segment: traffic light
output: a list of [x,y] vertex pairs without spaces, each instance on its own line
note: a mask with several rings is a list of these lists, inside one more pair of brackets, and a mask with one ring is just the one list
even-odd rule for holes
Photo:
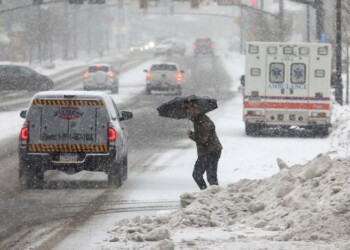
[[256,6],[256,0],[250,0],[250,3],[252,7]]
[[89,2],[87,3],[92,4],[105,4],[106,2],[106,0],[89,0]]
[[140,8],[143,9],[147,9],[148,7],[148,0],[140,0]]
[[84,4],[84,0],[69,0],[69,4]]
[[33,0],[33,4],[36,5],[38,5],[43,4],[43,0]]

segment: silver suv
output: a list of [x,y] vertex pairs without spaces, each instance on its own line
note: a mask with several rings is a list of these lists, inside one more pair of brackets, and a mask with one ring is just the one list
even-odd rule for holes
[[118,93],[119,91],[119,85],[118,72],[113,69],[111,65],[107,64],[93,64],[95,65],[90,65],[87,69],[83,74],[84,82],[84,90],[109,90],[113,93]]
[[122,121],[132,119],[132,113],[125,111],[119,112],[113,100],[108,94],[103,92],[73,91],[44,91],[36,94],[33,98],[28,109],[21,112],[21,116],[25,121],[20,133],[19,148],[19,173],[21,186],[29,188],[40,187],[43,183],[45,170],[59,170],[71,174],[83,171],[95,171],[108,173],[108,185],[120,187],[127,178],[128,137],[126,129]]
[[184,42],[180,40],[176,39],[168,39],[158,44],[153,50],[154,56],[163,55],[172,56],[170,55],[178,54],[183,56],[184,55],[185,55],[186,50],[186,46]]

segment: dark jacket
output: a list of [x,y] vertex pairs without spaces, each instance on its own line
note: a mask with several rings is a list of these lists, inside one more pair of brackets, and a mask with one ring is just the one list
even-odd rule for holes
[[215,126],[211,119],[206,115],[205,114],[201,114],[196,117],[196,118],[192,120],[194,127],[194,132],[189,135],[190,139],[191,139],[196,142],[197,148],[197,152],[198,156],[201,156],[213,153],[222,150],[222,146],[218,138],[215,130]]

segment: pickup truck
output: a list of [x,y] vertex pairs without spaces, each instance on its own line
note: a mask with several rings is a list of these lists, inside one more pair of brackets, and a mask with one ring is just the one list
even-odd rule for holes
[[145,94],[147,95],[151,94],[153,90],[156,91],[163,91],[173,93],[176,95],[182,95],[182,85],[184,82],[183,76],[184,72],[183,70],[180,70],[178,65],[174,63],[162,63],[158,64],[152,64],[149,70],[145,69],[144,71],[146,74],[146,87]]

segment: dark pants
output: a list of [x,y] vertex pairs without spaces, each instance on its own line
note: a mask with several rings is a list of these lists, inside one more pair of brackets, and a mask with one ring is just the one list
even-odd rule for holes
[[195,164],[192,176],[201,190],[206,189],[207,187],[206,183],[204,180],[203,176],[206,171],[207,179],[210,185],[218,185],[217,172],[217,168],[219,159],[221,155],[221,150],[214,153],[198,157],[198,158]]

